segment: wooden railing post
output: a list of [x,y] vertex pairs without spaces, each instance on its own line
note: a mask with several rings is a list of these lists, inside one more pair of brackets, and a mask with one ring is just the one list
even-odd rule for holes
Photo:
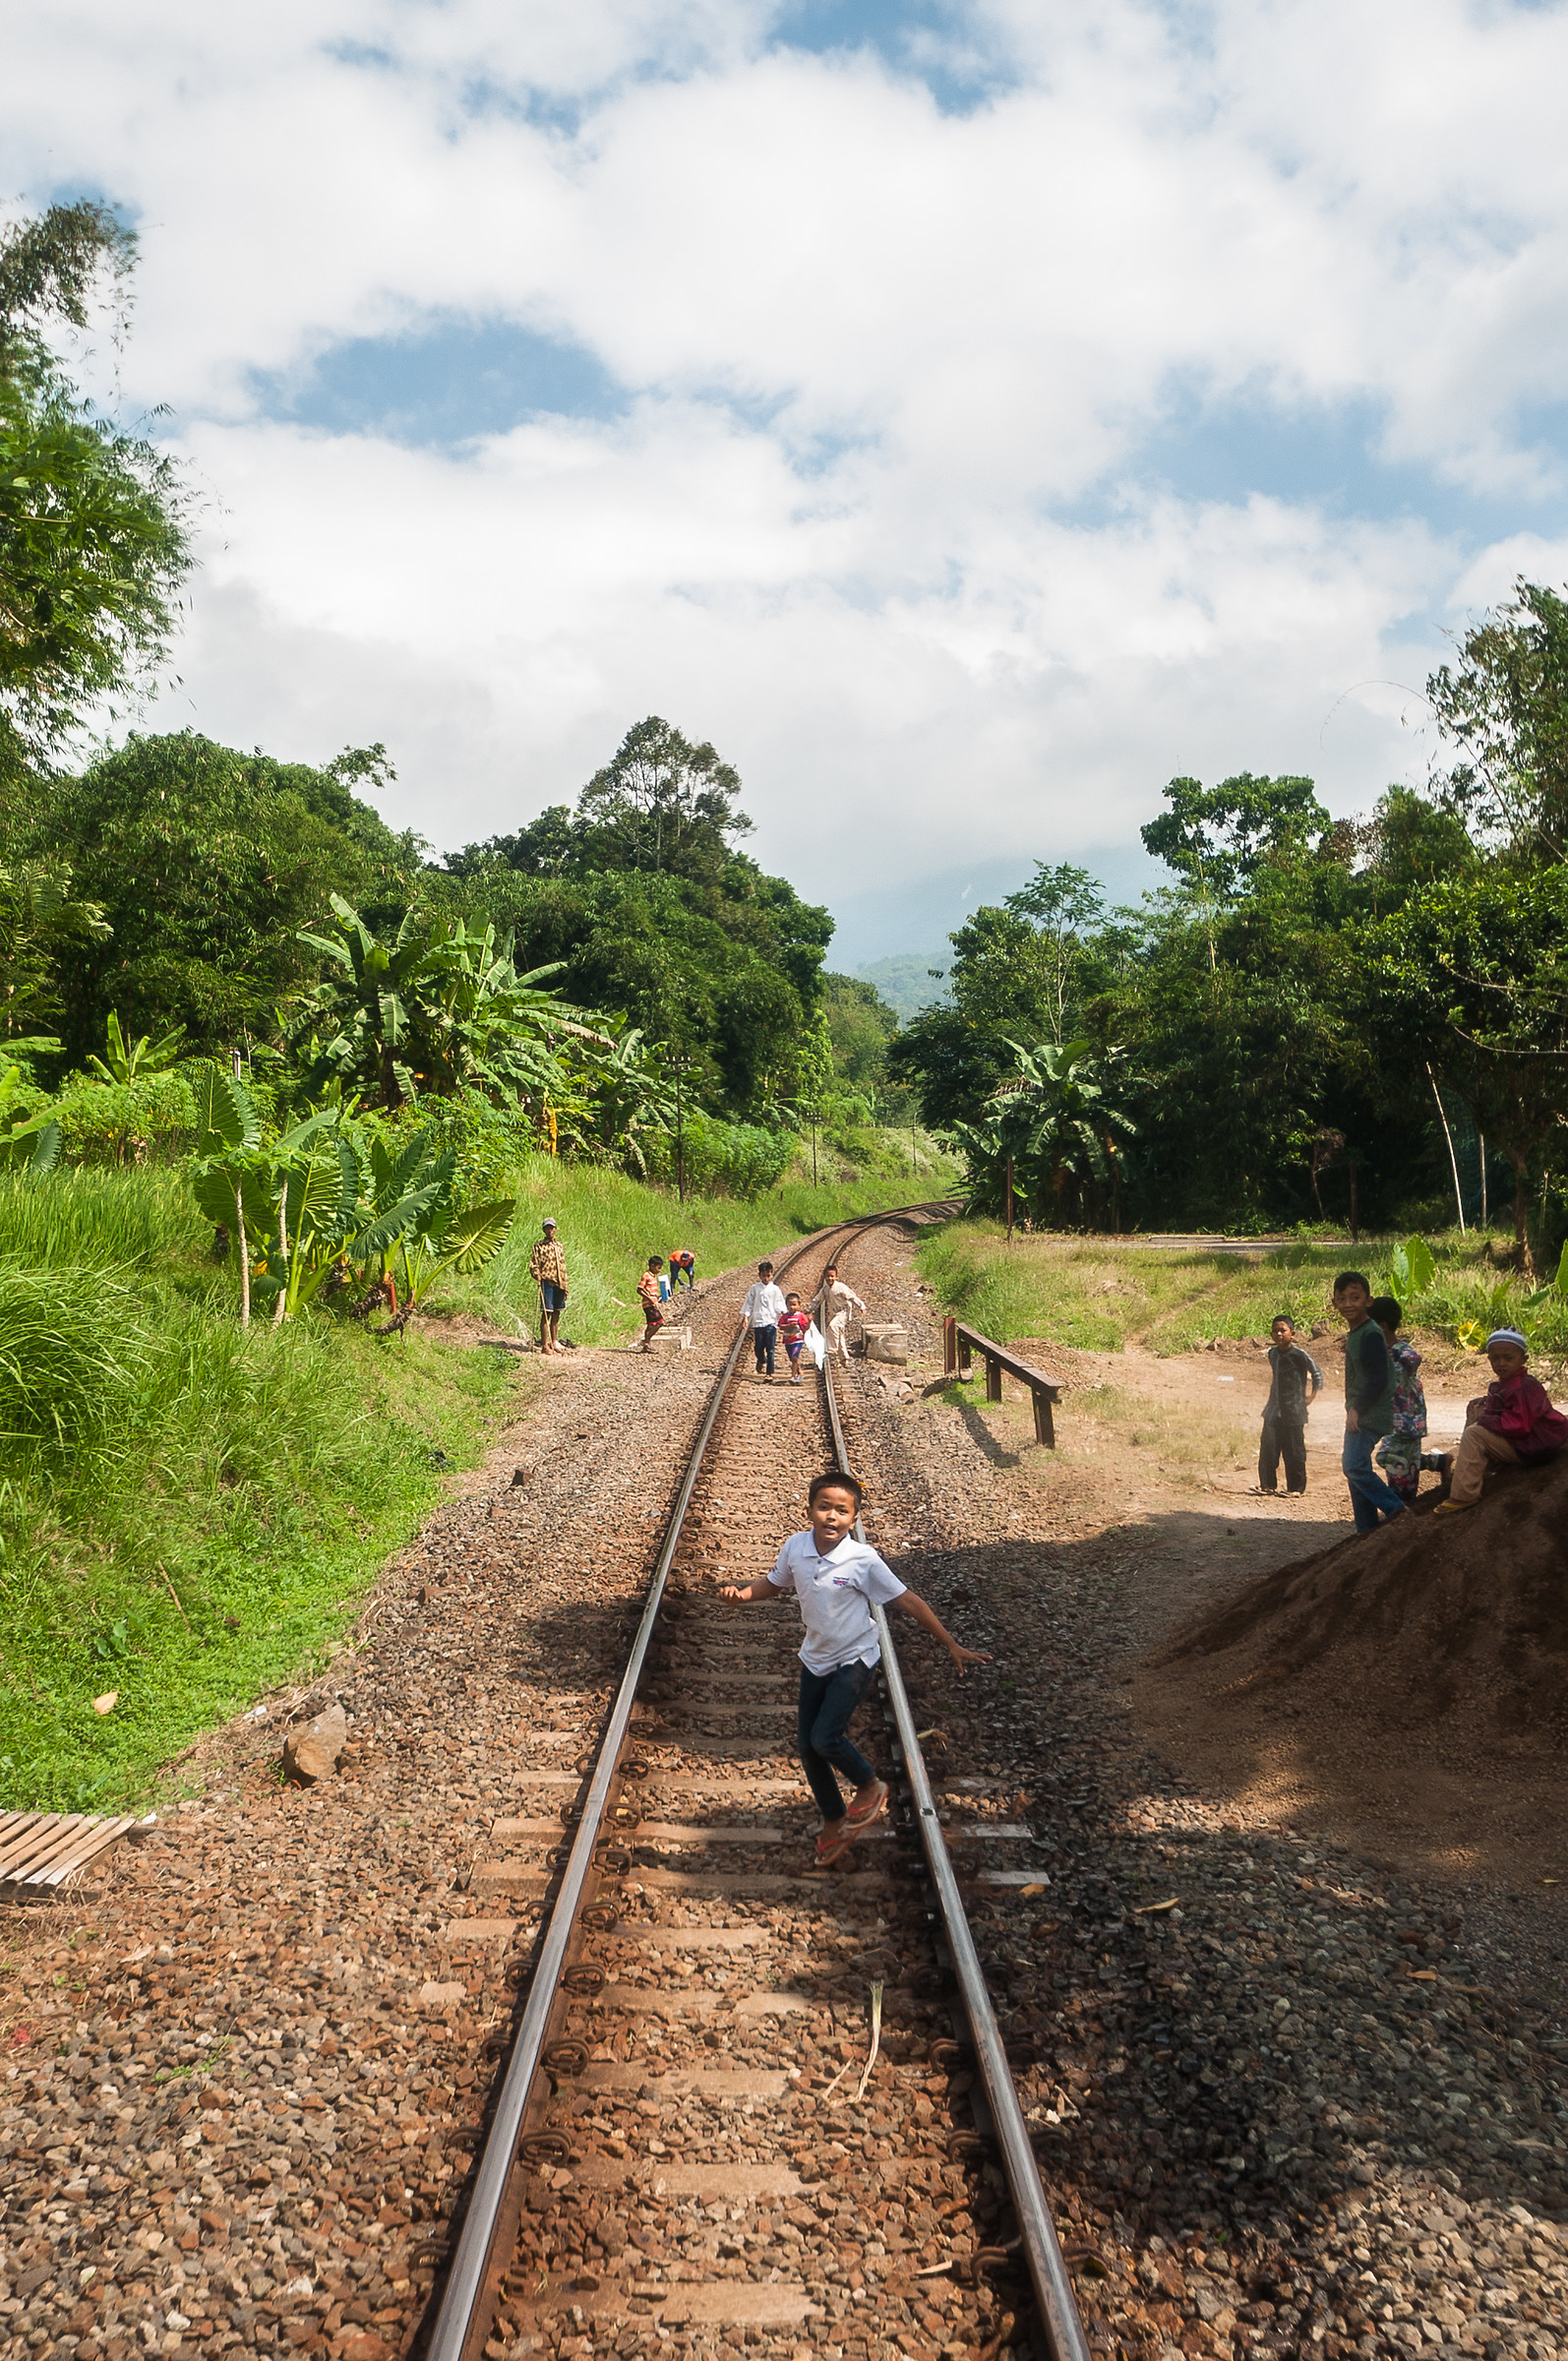
[[957,1322],[954,1315],[947,1315],[943,1321],[944,1377],[951,1378],[957,1372],[958,1363]]
[[969,1337],[960,1331],[957,1342],[957,1374],[961,1381],[968,1382],[972,1375],[972,1353]]
[[1002,1373],[1000,1362],[991,1356],[986,1356],[986,1400],[998,1403],[1002,1400]]
[[1052,1398],[1048,1389],[1036,1386],[1033,1390],[1034,1419],[1036,1441],[1044,1447],[1055,1448],[1055,1436]]

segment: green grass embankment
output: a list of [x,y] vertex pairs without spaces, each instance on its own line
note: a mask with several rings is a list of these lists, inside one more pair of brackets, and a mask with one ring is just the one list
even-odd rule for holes
[[517,1174],[518,1219],[502,1252],[474,1281],[446,1291],[446,1300],[506,1326],[531,1328],[536,1316],[537,1291],[528,1277],[528,1258],[546,1213],[558,1218],[571,1289],[562,1333],[582,1344],[624,1344],[641,1332],[635,1285],[649,1255],[688,1245],[695,1255],[697,1280],[775,1251],[792,1241],[848,1217],[947,1194],[952,1182],[944,1172],[818,1185],[793,1178],[752,1202],[708,1199],[680,1205],[675,1198],[603,1168],[570,1167],[540,1157]]
[[[322,1314],[240,1334],[234,1265],[218,1266],[179,1171],[78,1172],[0,1181],[0,1808],[117,1810],[155,1791],[160,1769],[201,1733],[279,1683],[318,1671],[389,1554],[404,1544],[442,1494],[442,1468],[473,1466],[527,1385],[527,1362],[445,1338],[439,1317],[383,1342],[349,1319]],[[432,1300],[515,1328],[531,1324],[536,1298],[525,1267],[540,1214],[557,1214],[573,1282],[567,1331],[584,1342],[624,1342],[634,1326],[635,1276],[649,1253],[692,1244],[701,1278],[851,1214],[941,1191],[933,1180],[815,1189],[793,1182],[754,1204],[675,1201],[616,1175],[539,1161],[517,1175],[518,1223],[502,1256],[477,1279]],[[98,1716],[93,1699],[114,1692],[114,1708]]]
[[[1303,1333],[1317,1320],[1334,1320],[1331,1292],[1334,1275],[1349,1266],[1365,1270],[1377,1288],[1394,1292],[1387,1269],[1392,1241],[1291,1242],[1257,1256],[1156,1249],[1099,1239],[1016,1234],[1010,1246],[999,1224],[978,1220],[951,1224],[923,1242],[917,1260],[946,1308],[999,1341],[1036,1336],[1089,1350],[1114,1351],[1133,1341],[1160,1355],[1177,1353],[1219,1337],[1265,1335],[1276,1312],[1289,1312]],[[1509,1301],[1497,1299],[1502,1275],[1481,1261],[1482,1243],[1473,1236],[1431,1239],[1440,1261],[1432,1287],[1405,1306],[1407,1325],[1452,1341],[1460,1322],[1506,1315]]]

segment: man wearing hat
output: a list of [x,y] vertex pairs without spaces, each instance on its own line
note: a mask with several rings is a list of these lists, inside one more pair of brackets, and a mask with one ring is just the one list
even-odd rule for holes
[[568,1286],[564,1251],[557,1238],[557,1224],[554,1217],[545,1217],[542,1226],[543,1235],[531,1252],[529,1270],[540,1290],[540,1350],[547,1355],[559,1354],[562,1349],[557,1341],[559,1318],[567,1303]]

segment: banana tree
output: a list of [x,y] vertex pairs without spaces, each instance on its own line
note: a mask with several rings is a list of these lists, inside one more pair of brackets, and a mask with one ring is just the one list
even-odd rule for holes
[[423,1089],[446,1095],[469,1085],[503,1098],[549,1103],[562,1077],[557,1041],[609,1042],[602,1023],[569,1007],[542,986],[560,964],[518,974],[513,959],[513,938],[498,942],[493,926],[481,930],[409,910],[391,942],[382,942],[345,899],[332,895],[335,934],[301,933],[300,939],[327,959],[332,972],[309,995],[291,1028],[292,1040],[318,1044],[306,1084],[313,1092],[334,1075],[346,1087],[359,1087],[391,1112]]
[[639,1134],[673,1130],[676,1120],[675,1091],[655,1056],[646,1049],[642,1030],[625,1026],[608,1045],[585,1047],[581,1054],[581,1075],[591,1095],[595,1143],[602,1151],[620,1152],[630,1171],[646,1179],[647,1165]]
[[265,1236],[270,1214],[269,1195],[271,1165],[261,1154],[262,1126],[254,1102],[237,1078],[215,1062],[204,1061],[190,1067],[188,1077],[196,1105],[198,1135],[190,1169],[197,1205],[220,1237],[228,1237],[231,1227],[239,1254],[242,1327],[249,1327],[251,1312],[250,1238]]
[[1105,1192],[1116,1193],[1119,1142],[1135,1135],[1135,1126],[1115,1101],[1115,1059],[1097,1054],[1088,1039],[1030,1046],[1006,1039],[1016,1061],[1014,1070],[994,1089],[977,1122],[953,1127],[968,1164],[976,1203],[997,1211],[1010,1191],[1025,1200],[1035,1215],[1059,1224],[1074,1215],[1084,1218]]
[[105,1084],[127,1085],[151,1073],[165,1071],[180,1061],[186,1029],[179,1025],[155,1039],[146,1034],[128,1047],[116,1011],[111,1009],[106,1020],[106,1060],[90,1054],[86,1065]]
[[508,1198],[460,1210],[454,1204],[455,1156],[437,1148],[433,1133],[419,1132],[396,1153],[380,1140],[374,1141],[371,1152],[374,1203],[370,1217],[347,1247],[350,1258],[376,1273],[398,1329],[438,1278],[450,1270],[465,1277],[478,1270],[498,1252],[513,1218],[515,1200]]

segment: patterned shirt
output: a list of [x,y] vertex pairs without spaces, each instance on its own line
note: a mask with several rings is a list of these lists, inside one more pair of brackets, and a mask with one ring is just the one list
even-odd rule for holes
[[540,1285],[548,1284],[560,1288],[566,1288],[567,1278],[564,1250],[556,1239],[542,1239],[533,1248],[529,1265],[530,1276]]
[[1417,1372],[1422,1359],[1418,1350],[1409,1343],[1395,1343],[1390,1350],[1394,1366],[1393,1413],[1393,1430],[1395,1434],[1416,1437],[1424,1435],[1427,1429],[1427,1416],[1423,1388]]

